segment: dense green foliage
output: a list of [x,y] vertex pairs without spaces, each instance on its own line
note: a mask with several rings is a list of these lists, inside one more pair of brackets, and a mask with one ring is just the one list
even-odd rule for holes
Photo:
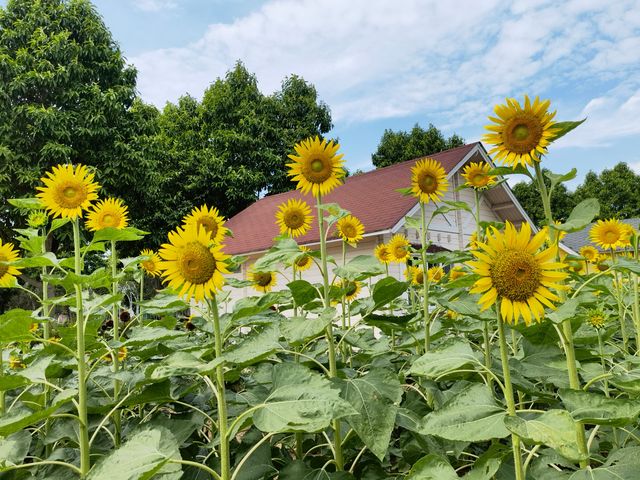
[[460,146],[464,144],[464,139],[455,134],[446,139],[442,132],[430,123],[428,128],[424,129],[416,123],[410,132],[402,131],[394,131],[390,129],[385,130],[375,153],[372,154],[372,163],[378,168],[384,167],[408,160],[423,156],[429,155]]

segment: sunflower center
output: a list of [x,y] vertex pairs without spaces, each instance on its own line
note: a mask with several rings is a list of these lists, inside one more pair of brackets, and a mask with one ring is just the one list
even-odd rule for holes
[[102,223],[106,226],[113,226],[116,222],[116,218],[111,214],[107,213],[102,218]]
[[294,230],[301,228],[304,224],[304,213],[296,209],[288,211],[285,215],[283,220],[285,224],[289,229]]
[[344,236],[349,238],[353,238],[357,236],[357,231],[354,225],[348,223],[341,226],[341,230]]
[[218,231],[218,225],[216,221],[211,218],[205,217],[200,219],[199,219],[197,223],[199,227],[202,227],[212,238],[215,237]]
[[540,121],[535,115],[524,112],[521,112],[509,121],[506,126],[503,133],[503,141],[506,148],[519,154],[529,153],[538,146],[543,134],[543,126]]
[[216,270],[216,261],[213,255],[206,246],[198,242],[192,242],[185,245],[182,250],[178,259],[178,263],[180,272],[185,281],[195,284],[203,284],[209,281],[213,276]]
[[394,248],[395,256],[398,258],[403,258],[407,253],[407,249],[403,246],[398,246]]
[[[1,264],[0,265],[0,278],[1,278],[7,273],[9,268],[7,265]],[[7,260],[2,256],[0,256],[0,262],[3,262]]]
[[155,264],[153,261],[148,260],[142,262],[142,265],[144,269],[150,272],[156,271]]
[[615,230],[608,230],[604,232],[603,237],[605,241],[605,243],[610,244],[616,243],[619,239],[620,237],[619,233]]
[[429,173],[424,173],[422,177],[419,182],[420,188],[424,193],[431,193],[435,192],[438,188],[438,183],[437,178]]
[[254,280],[257,285],[261,287],[265,287],[269,285],[272,279],[272,276],[271,272],[255,272],[253,276]]
[[83,183],[79,182],[74,182],[68,181],[55,190],[55,198],[57,203],[64,208],[76,208],[82,205],[87,197],[87,190]]
[[357,284],[354,282],[349,281],[345,287],[345,294],[347,297],[351,296],[355,294],[357,289]]
[[306,180],[312,183],[323,183],[331,177],[332,171],[332,165],[330,159],[314,158],[306,163],[302,168],[302,173]]
[[415,278],[415,282],[418,284],[423,284],[424,282],[424,276],[423,271],[419,271],[418,273],[417,271]]
[[482,186],[486,185],[488,178],[487,176],[481,173],[479,173],[474,175],[472,181],[475,185],[479,185]]
[[540,267],[533,255],[525,251],[513,250],[508,250],[497,258],[490,270],[492,282],[500,296],[508,299],[512,301],[525,301],[533,295],[540,285],[542,274]]
[[295,265],[298,267],[304,267],[309,263],[307,262],[311,261],[310,257],[306,255],[303,256],[295,260]]

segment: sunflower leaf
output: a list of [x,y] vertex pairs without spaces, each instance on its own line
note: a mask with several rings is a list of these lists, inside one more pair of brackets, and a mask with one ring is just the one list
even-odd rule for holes
[[579,203],[576,207],[574,207],[566,222],[559,225],[554,225],[551,227],[559,231],[570,232],[575,232],[580,230],[592,222],[595,217],[600,213],[600,206],[598,200],[594,198],[589,198]]
[[555,134],[551,137],[550,141],[552,142],[557,140],[565,135],[586,121],[587,117],[579,121],[568,121],[560,122],[553,124],[552,128],[555,130]]

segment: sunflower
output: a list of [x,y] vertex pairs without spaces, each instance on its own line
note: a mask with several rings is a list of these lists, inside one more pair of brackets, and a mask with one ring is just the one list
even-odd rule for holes
[[599,251],[594,247],[590,245],[587,245],[580,248],[579,253],[584,259],[591,263],[595,263],[596,260],[599,254]]
[[290,199],[285,203],[281,204],[276,214],[277,224],[280,229],[280,233],[285,234],[285,233],[294,238],[306,234],[310,228],[312,218],[311,213],[311,209],[307,203],[303,201],[294,199]]
[[158,254],[152,250],[148,249],[143,249],[139,255],[148,257],[148,259],[140,261],[140,266],[146,274],[153,277],[158,276],[161,274],[160,268],[159,268],[161,260]]
[[6,264],[12,262],[13,262],[19,259],[18,251],[14,249],[14,245],[11,243],[3,243],[0,238],[0,287],[11,287],[16,277],[16,276],[20,274],[20,269],[16,267]]
[[462,177],[466,180],[465,186],[467,186],[479,190],[488,188],[495,183],[497,177],[489,174],[491,167],[487,162],[471,162],[465,166],[462,173]]
[[189,215],[185,216],[183,220],[185,226],[190,225],[196,225],[203,228],[208,234],[212,242],[219,245],[228,231],[224,224],[225,223],[224,218],[219,213],[218,209],[214,207],[209,209],[206,204],[202,206],[194,208]]
[[469,246],[470,249],[478,249],[478,236],[477,232],[473,232],[470,237],[468,246]]
[[468,263],[481,278],[474,283],[471,293],[482,293],[478,303],[484,311],[500,299],[500,312],[502,319],[509,323],[517,323],[521,315],[527,325],[531,324],[532,316],[539,322],[544,315],[544,306],[554,307],[552,302],[560,299],[549,290],[564,288],[558,283],[569,275],[562,271],[568,265],[556,261],[557,249],[555,245],[538,252],[545,240],[545,233],[541,230],[532,239],[530,225],[524,222],[519,231],[508,221],[503,232],[493,229],[487,232],[486,243],[479,243],[479,249],[471,252],[477,259]]
[[604,313],[602,309],[598,308],[599,309],[593,309],[588,312],[587,320],[590,325],[596,329],[600,329],[604,327],[608,319],[606,314]]
[[417,285],[423,285],[425,277],[424,278],[424,273],[423,268],[419,267],[411,267],[409,271],[410,271],[410,277],[412,284]]
[[623,223],[622,226],[623,232],[620,239],[618,247],[622,248],[626,248],[631,247],[631,243],[632,239],[636,234],[635,230],[632,225],[626,224],[628,223]]
[[21,358],[14,355],[10,355],[9,360],[9,368],[13,370],[17,370],[20,369],[25,368],[25,365]]
[[168,234],[169,243],[162,245],[159,254],[162,260],[159,265],[165,280],[172,289],[179,290],[179,294],[189,300],[194,297],[197,302],[201,301],[205,298],[211,298],[217,291],[221,290],[224,283],[223,274],[228,273],[226,261],[230,257],[223,253],[221,245],[211,245],[210,233],[200,227],[195,223],[183,226]]
[[32,228],[39,228],[45,226],[48,222],[48,216],[45,211],[37,210],[30,213],[28,217],[27,222],[28,226]]
[[346,216],[337,221],[336,227],[338,235],[346,242],[354,244],[361,240],[362,240],[364,232],[364,226],[359,219],[351,215]]
[[519,165],[526,166],[533,166],[534,162],[540,162],[540,154],[545,154],[548,146],[557,132],[557,129],[553,128],[555,112],[549,113],[550,100],[541,101],[536,97],[532,105],[529,97],[525,96],[524,108],[516,99],[506,98],[506,105],[496,105],[495,110],[497,117],[488,117],[494,124],[484,127],[491,132],[484,135],[483,140],[495,147],[489,151],[489,155],[496,154],[495,158],[514,168]]
[[338,288],[344,290],[345,301],[352,301],[357,297],[361,290],[361,282],[344,279],[337,283]]
[[418,160],[412,168],[412,181],[411,192],[423,203],[427,203],[431,200],[435,202],[439,201],[443,196],[448,187],[448,183],[445,170],[439,162],[430,158]]
[[[128,351],[127,347],[123,346],[118,349],[118,354],[117,354],[119,362],[123,362],[127,357],[128,353]],[[114,353],[110,352],[104,355],[103,354],[102,360],[109,362],[113,362],[113,354]]]
[[444,270],[439,266],[435,266],[430,268],[427,270],[427,276],[430,283],[438,283],[444,276]]
[[605,254],[599,254],[595,260],[594,258],[594,264],[599,272],[603,272],[609,269],[609,265],[605,263],[610,258]]
[[311,251],[308,247],[304,246],[300,246],[301,254],[295,259],[293,263],[293,267],[295,271],[304,271],[310,268],[313,263],[313,258],[307,253]]
[[82,211],[88,209],[92,202],[98,198],[97,191],[100,187],[94,180],[94,174],[90,172],[86,166],[82,165],[75,166],[68,164],[54,166],[51,172],[47,172],[45,177],[41,179],[45,186],[36,188],[41,192],[37,194],[47,210],[55,217],[60,217],[74,219],[82,216]]
[[332,141],[321,140],[317,137],[309,138],[295,145],[296,155],[287,155],[294,162],[285,165],[291,169],[287,172],[292,180],[298,182],[297,187],[305,194],[311,191],[314,196],[327,194],[340,184],[345,172],[343,168],[343,154],[336,154],[341,145]]
[[[567,232],[559,230],[555,230],[556,240],[557,241],[561,241],[567,234]],[[548,239],[547,241],[550,242],[551,240],[551,232],[548,226],[546,225],[544,226],[543,226],[541,230],[545,231],[546,235]],[[556,225],[560,225],[563,223],[558,220],[555,220],[554,223]]]
[[390,263],[392,259],[391,251],[389,249],[388,245],[384,244],[378,244],[374,250],[374,255],[381,263],[386,264]]
[[388,243],[388,247],[390,254],[392,262],[399,263],[405,263],[409,259],[410,255],[410,244],[408,240],[404,235],[400,234],[395,234]]
[[266,272],[262,272],[256,271],[252,269],[249,273],[250,279],[253,283],[253,288],[258,291],[265,293],[271,291],[273,287],[276,283],[276,273],[268,271]]
[[607,220],[600,220],[590,229],[590,238],[592,242],[604,248],[616,248],[621,245],[621,244],[628,232],[623,223],[616,219],[611,219]]
[[454,266],[449,272],[449,277],[450,281],[453,281],[466,275],[466,273],[462,267],[458,265],[459,266]]
[[91,231],[96,231],[108,228],[123,229],[127,227],[128,223],[128,208],[120,199],[108,198],[109,199],[99,201],[96,205],[93,205],[87,216],[86,227]]

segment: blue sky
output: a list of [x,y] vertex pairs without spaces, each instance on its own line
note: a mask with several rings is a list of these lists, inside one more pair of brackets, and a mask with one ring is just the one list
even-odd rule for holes
[[556,1],[534,0],[507,2],[496,0],[471,1],[305,0],[93,0],[129,61],[138,67],[138,88],[143,99],[160,107],[186,93],[199,98],[208,84],[223,75],[239,59],[257,76],[262,92],[273,93],[286,75],[297,73],[316,86],[321,99],[331,107],[335,127],[331,135],[339,138],[350,169],[371,169],[370,159],[385,128],[409,130],[414,124],[434,124],[448,135],[456,131],[468,141],[479,141],[493,105],[508,96],[521,99],[525,93],[551,99],[559,121],[589,117],[583,126],[552,146],[544,165],[558,173],[577,167],[580,179],[590,170],[599,171],[623,161],[640,170],[640,0],[607,2],[602,0]]

